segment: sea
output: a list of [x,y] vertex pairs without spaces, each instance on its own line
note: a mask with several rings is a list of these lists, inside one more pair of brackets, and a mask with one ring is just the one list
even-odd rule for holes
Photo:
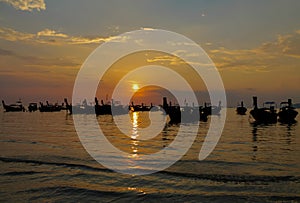
[[[228,108],[226,122],[220,139],[212,153],[204,160],[199,160],[199,152],[209,128],[211,122],[200,122],[198,133],[192,145],[182,158],[166,169],[147,175],[124,174],[105,167],[91,156],[85,149],[81,142],[74,126],[74,116],[85,119],[96,115],[68,115],[66,111],[56,112],[6,112],[0,111],[0,202],[158,202],[162,201],[169,202],[300,202],[300,121],[298,115],[296,124],[253,125],[249,123],[249,115],[237,115],[234,108]],[[105,115],[96,118],[106,137],[119,149],[133,155],[132,159],[143,154],[153,153],[163,149],[175,140],[180,125],[166,125],[160,134],[150,140],[138,140],[120,135],[120,131],[113,124],[113,116]],[[135,125],[143,125],[143,119],[148,120],[147,112],[138,112],[134,116]]]

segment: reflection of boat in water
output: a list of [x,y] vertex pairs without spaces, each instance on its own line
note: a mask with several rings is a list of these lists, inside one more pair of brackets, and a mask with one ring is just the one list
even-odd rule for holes
[[246,115],[247,109],[248,108],[244,107],[244,104],[242,100],[241,103],[241,104],[237,106],[236,110],[237,114],[242,115]]
[[55,105],[48,103],[50,102],[46,101],[46,105],[44,105],[41,101],[40,104],[39,111],[42,112],[58,112],[62,110],[63,108],[63,106],[58,104],[58,103],[53,104]]
[[4,108],[6,112],[20,112],[25,111],[25,109],[23,105],[22,104],[21,100],[18,101],[14,104],[6,105],[4,101],[5,100],[2,100],[3,108]]
[[36,103],[29,103],[28,107],[28,111],[31,112],[33,112],[38,110],[38,104]]
[[257,97],[253,97],[253,104],[254,108],[250,111],[250,114],[254,120],[255,123],[260,123],[265,124],[276,123],[277,121],[277,117],[276,108],[275,110],[276,105],[275,102],[264,102],[263,107],[264,108],[258,108],[257,101]]
[[295,122],[295,119],[298,113],[295,109],[292,104],[292,100],[290,99],[288,99],[288,102],[281,102],[280,105],[280,109],[278,113],[279,121],[283,123],[290,123]]

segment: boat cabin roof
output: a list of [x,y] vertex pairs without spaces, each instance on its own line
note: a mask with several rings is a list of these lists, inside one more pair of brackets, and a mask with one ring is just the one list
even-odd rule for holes
[[263,103],[266,104],[271,105],[276,103],[273,101],[268,101]]

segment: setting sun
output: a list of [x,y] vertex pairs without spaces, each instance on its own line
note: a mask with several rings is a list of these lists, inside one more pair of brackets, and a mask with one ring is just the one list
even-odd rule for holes
[[133,90],[136,91],[140,88],[139,87],[138,84],[133,84],[132,87]]

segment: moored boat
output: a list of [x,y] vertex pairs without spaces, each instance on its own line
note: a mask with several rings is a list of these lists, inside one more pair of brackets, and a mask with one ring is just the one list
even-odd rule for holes
[[62,105],[56,104],[58,103],[52,104],[51,104],[47,101],[46,100],[46,105],[44,105],[41,101],[40,104],[39,111],[42,112],[58,112],[62,110],[63,109]]
[[152,109],[153,105],[151,103],[151,106],[144,105],[144,103],[143,103],[140,105],[136,105],[132,102],[130,106],[129,105],[129,110],[133,111],[134,112],[146,111],[150,111]]
[[29,103],[28,107],[28,111],[31,112],[37,111],[38,110],[38,106],[37,103],[31,102],[33,103]]
[[221,102],[220,100],[218,106],[212,106],[211,103],[207,103],[207,102],[204,103],[204,107],[202,107],[203,112],[205,112],[205,114],[210,115],[220,115],[220,112],[222,108],[221,106]]
[[279,122],[286,123],[291,123],[296,122],[295,119],[298,113],[295,109],[292,104],[292,100],[290,99],[289,98],[287,102],[281,102],[280,105],[280,109],[278,113],[278,118]]
[[246,115],[247,109],[248,108],[244,107],[244,104],[242,100],[240,104],[240,105],[237,106],[236,110],[237,114],[242,115]]
[[103,100],[101,100],[101,105],[99,105],[99,102],[96,96],[95,99],[95,112],[97,116],[100,115],[112,115],[111,106],[110,104],[104,104]]
[[192,106],[194,107],[188,106],[181,107],[178,105],[172,105],[171,101],[168,105],[167,100],[167,99],[165,96],[163,99],[163,103],[162,107],[167,115],[168,115],[170,119],[169,124],[189,123],[192,123],[197,122],[201,120],[206,122],[208,120],[207,118],[208,114],[206,112],[203,107],[198,107]]
[[276,106],[275,102],[264,102],[263,107],[264,108],[258,108],[257,101],[257,97],[253,97],[253,105],[254,107],[250,112],[251,117],[254,119],[254,123],[261,124],[269,124],[276,123],[277,121],[277,117]]
[[95,107],[91,105],[88,105],[87,101],[85,98],[81,104],[74,105],[74,106],[71,104],[69,104],[67,98],[64,99],[64,100],[66,108],[69,112],[69,114],[95,114]]
[[2,103],[4,110],[5,108],[5,112],[24,112],[25,110],[24,106],[22,104],[21,100],[18,101],[14,104],[6,105],[4,101],[5,100],[2,100]]

